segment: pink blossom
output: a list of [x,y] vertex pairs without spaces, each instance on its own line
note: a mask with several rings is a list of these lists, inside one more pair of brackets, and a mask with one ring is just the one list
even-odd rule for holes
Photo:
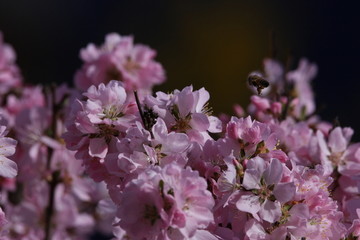
[[[76,236],[85,236],[92,231],[92,229],[94,226],[94,218],[89,214],[80,212],[79,207],[77,203],[75,198],[71,197],[67,192],[64,185],[61,184],[56,187],[55,196],[55,210],[56,212],[54,221],[56,224],[56,230],[51,237],[54,239],[64,239],[61,237],[66,237],[72,234]],[[71,234],[67,233],[67,229],[73,229],[77,232],[72,232]]]
[[280,182],[281,178],[282,178],[283,168],[285,168],[280,161],[276,159],[272,159],[269,165],[261,158],[255,158],[248,161],[242,184],[246,190],[252,190],[252,192],[244,192],[236,204],[239,210],[249,212],[258,220],[257,213],[259,213],[261,219],[271,223],[278,221],[281,215],[281,203],[285,203],[291,200],[295,193],[295,185],[290,182]]
[[208,132],[216,133],[221,132],[222,123],[217,117],[211,116],[211,110],[207,105],[209,98],[209,93],[203,88],[194,92],[192,86],[189,86],[180,91],[176,89],[173,94],[167,95],[158,91],[156,98],[152,97],[147,97],[144,102],[155,111],[165,122],[169,130],[179,132],[186,133],[189,137],[191,141],[196,141],[203,145],[206,141],[211,138]]
[[326,144],[326,140],[323,134],[319,131],[317,133],[318,142],[321,149],[321,158],[322,164],[326,170],[327,174],[331,174],[336,166],[338,170],[341,174],[350,176],[354,175],[358,175],[360,168],[360,144],[354,144],[350,145],[350,139],[353,134],[353,130],[350,128],[342,128],[338,127],[331,131],[328,137],[328,141]]
[[130,36],[121,36],[115,33],[106,35],[105,42],[102,46],[97,47],[93,44],[89,44],[86,48],[81,50],[80,55],[84,63],[83,67],[75,74],[75,83],[77,87],[82,90],[85,90],[92,85],[98,86],[101,83],[107,84],[111,80],[123,81],[125,90],[131,92],[138,89],[143,90],[150,90],[153,85],[162,83],[165,79],[165,73],[162,67],[158,62],[154,61],[156,55],[155,51],[144,45],[137,44],[133,45],[133,38]]
[[[337,202],[331,198],[328,187],[331,185],[332,180],[325,172],[322,166],[320,165],[315,166],[315,169],[310,169],[306,167],[293,165],[293,180],[296,187],[296,193],[294,197],[294,201],[295,205],[291,208],[291,212],[296,210],[296,214],[290,216],[289,220],[286,224],[289,230],[294,236],[301,237],[305,237],[313,239],[339,239],[344,236],[346,229],[342,223],[343,213],[338,210]],[[288,227],[292,226],[291,229]]]
[[127,95],[124,89],[120,83],[116,81],[110,81],[107,85],[101,84],[98,87],[92,86],[83,95],[88,98],[84,105],[84,112],[86,112],[89,120],[93,124],[98,124],[115,125],[119,130],[123,131],[130,126],[129,122],[135,117],[129,114],[134,113],[136,108],[135,108],[134,104],[125,103],[127,99]]
[[18,66],[15,64],[16,56],[15,52],[11,46],[3,42],[3,36],[1,32],[0,33],[0,94],[2,95],[6,93],[12,88],[16,87],[20,87],[22,83],[22,78]]
[[2,209],[0,207],[0,236],[6,234],[6,226],[8,222]]
[[354,196],[348,199],[343,202],[343,211],[347,220],[351,222],[358,218],[357,211],[358,208],[360,208],[360,197],[358,196]]
[[17,142],[17,141],[11,138],[7,137],[5,137],[7,133],[6,127],[4,126],[0,126],[0,161],[1,165],[0,170],[0,176],[8,178],[12,178],[16,176],[17,174],[18,168],[16,163],[8,158],[7,158],[15,153],[15,149]]
[[15,124],[16,128],[17,137],[19,140],[20,144],[24,149],[26,153],[22,161],[23,167],[36,163],[38,166],[42,165],[42,167],[38,168],[37,171],[41,168],[44,168],[43,160],[46,155],[47,147],[54,149],[60,148],[61,144],[57,141],[47,136],[45,132],[48,128],[50,124],[51,118],[51,114],[47,108],[41,107],[35,107],[33,108],[24,110],[17,115]]
[[133,174],[136,174],[142,171],[150,165],[155,163],[150,160],[150,156],[146,155],[146,149],[145,145],[151,148],[150,132],[144,129],[140,122],[136,122],[136,126],[132,127],[127,130],[124,138],[120,139],[116,142],[116,152],[110,153],[106,156],[104,163],[106,167],[108,172],[112,175],[117,176],[123,178],[127,178],[131,175],[131,180]]
[[338,180],[338,182],[342,191],[341,195],[343,196],[341,197],[350,196],[354,196],[360,194],[359,181],[359,175],[355,176],[351,176],[341,175]]
[[[124,189],[122,197],[118,207],[118,213],[117,215],[120,219],[119,225],[126,231],[129,236],[138,239],[146,238],[151,239],[162,239],[166,234],[169,238],[178,239],[186,239],[195,235],[198,229],[205,229],[213,220],[213,216],[211,210],[214,204],[211,194],[206,190],[207,186],[205,180],[199,177],[198,173],[193,171],[189,168],[183,169],[174,164],[170,164],[161,169],[157,167],[150,168],[139,175],[137,179],[131,180]],[[170,226],[171,231],[168,230]]]
[[250,116],[246,118],[240,118],[232,117],[230,122],[227,124],[226,133],[226,137],[218,142],[220,143],[223,156],[229,156],[233,152],[234,156],[240,159],[255,157],[256,155],[263,154],[264,156],[271,151],[276,149],[276,145],[278,142],[278,137],[272,130],[268,124],[262,123],[255,120],[253,121]]
[[321,238],[336,239],[340,239],[345,236],[346,230],[345,226],[343,225],[341,221],[343,217],[343,213],[338,210],[336,202],[329,197],[322,195],[316,195],[306,200],[306,204],[309,206],[310,214],[310,218],[307,225],[306,232],[304,236],[308,238]]
[[186,134],[171,132],[169,134],[163,119],[158,118],[157,123],[152,128],[153,138],[150,138],[150,133],[141,126],[139,122],[137,122],[137,127],[130,128],[127,132],[126,137],[117,142],[117,148],[119,153],[109,154],[105,160],[105,164],[110,174],[122,177],[125,182],[132,179],[150,165],[155,165],[164,166],[173,162],[175,162],[181,166],[185,166],[187,162],[187,152],[190,142]]
[[288,153],[289,157],[299,165],[308,166],[312,166],[320,163],[320,151],[317,138],[313,130],[309,127],[307,123],[303,122],[296,123],[293,119],[289,118],[283,121],[277,126],[275,126],[277,135],[279,137],[282,148]]
[[91,201],[91,195],[94,190],[94,183],[89,178],[84,176],[85,170],[83,166],[80,161],[75,160],[74,153],[65,148],[65,146],[61,146],[53,151],[51,162],[51,168],[60,172],[60,176],[59,176],[62,180],[61,187],[66,194],[71,194],[71,197],[80,201],[88,202]]
[[110,153],[116,151],[116,143],[118,139],[124,136],[126,129],[133,125],[136,117],[133,113],[136,111],[135,105],[131,103],[126,103],[127,97],[126,93],[120,82],[114,81],[110,81],[107,85],[101,84],[97,87],[93,86],[83,95],[88,98],[86,102],[77,100],[74,104],[69,118],[67,122],[67,131],[63,136],[67,143],[67,147],[71,150],[77,150],[75,157],[84,161],[88,171],[92,172],[96,175],[98,179],[103,179],[106,174],[106,169],[103,163],[103,159]]
[[[152,131],[154,136],[151,143],[153,147],[152,149],[146,147],[145,149],[149,157],[153,156],[153,162],[156,162],[163,166],[166,164],[168,164],[177,158],[184,158],[187,156],[181,156],[188,148],[190,144],[189,137],[185,134],[172,132],[168,133],[168,131],[164,121],[159,118],[154,126]],[[175,160],[181,165],[185,165],[186,161],[185,158],[182,162],[179,162],[180,159]]]
[[306,59],[301,59],[299,63],[298,69],[287,73],[285,78],[290,82],[294,84],[295,91],[299,102],[295,106],[295,112],[296,116],[300,116],[303,112],[307,115],[309,115],[315,111],[315,104],[313,92],[310,85],[310,81],[316,76],[317,72],[317,66],[311,63]]
[[314,169],[311,169],[307,167],[299,166],[293,166],[292,174],[293,180],[296,186],[295,200],[307,199],[315,195],[321,194],[327,196],[329,195],[329,190],[328,188],[332,182],[332,178],[327,175],[321,165],[316,165]]
[[7,202],[6,212],[5,212],[9,222],[8,230],[12,232],[12,239],[23,239],[27,240],[38,239],[44,239],[44,233],[43,226],[40,225],[40,220],[45,211],[47,205],[48,199],[48,192],[47,183],[44,181],[38,181],[38,178],[34,181],[28,182],[28,187],[24,188],[26,189],[24,193],[27,201],[21,201],[16,205],[11,204]]
[[248,108],[248,112],[255,117],[260,121],[266,123],[270,123],[276,121],[275,119],[276,119],[280,118],[283,110],[283,103],[276,101],[271,101],[270,99],[255,95],[251,96],[251,103]]
[[101,232],[108,233],[113,232],[115,236],[117,236],[116,231],[117,227],[113,227],[113,223],[118,222],[118,219],[115,219],[116,210],[116,206],[114,202],[108,197],[103,197],[100,201],[99,199],[96,209],[96,214],[95,216],[101,220],[97,222],[97,230],[98,228]]
[[[284,83],[283,79],[284,73],[284,68],[280,62],[274,59],[268,58],[267,58],[263,60],[264,70],[266,76],[266,80],[268,80],[270,84],[270,88],[268,88],[269,90],[265,89],[263,90],[270,92],[270,90],[274,91],[272,88],[276,87],[275,88],[278,93],[281,93],[284,89]],[[263,93],[266,94],[266,93],[267,92]]]
[[6,106],[4,106],[3,112],[4,118],[6,118],[10,127],[14,126],[16,117],[21,111],[34,107],[44,107],[45,105],[45,96],[44,96],[42,87],[38,86],[34,87],[25,87],[21,89],[20,96],[18,96],[15,94],[9,94],[7,97],[6,102]]
[[354,220],[351,226],[348,230],[348,235],[351,234],[354,236],[359,237],[360,235],[360,208],[359,208],[357,209],[356,210],[356,211],[358,218]]
[[[197,143],[192,143],[191,147],[189,151],[189,156],[188,165],[195,169],[199,171],[201,175],[208,179],[217,175],[221,173],[221,171],[227,168],[227,164],[224,158],[221,153],[220,148],[221,146],[218,141],[211,140],[207,140],[203,146]],[[230,156],[228,159],[230,160]]]
[[250,240],[270,240],[270,237],[266,232],[262,225],[254,219],[252,219],[248,221],[244,227],[245,233],[246,231],[246,237],[243,239]]

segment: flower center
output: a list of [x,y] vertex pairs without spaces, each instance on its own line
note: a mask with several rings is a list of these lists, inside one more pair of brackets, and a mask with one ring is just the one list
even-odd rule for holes
[[274,184],[270,185],[267,186],[263,177],[262,179],[261,177],[260,182],[260,189],[256,190],[253,190],[253,194],[254,193],[259,196],[259,199],[261,203],[265,202],[266,199],[268,199],[272,201],[274,201],[276,200],[275,197],[272,192],[273,192],[275,186]]
[[162,145],[160,144],[156,145],[154,148],[156,153],[156,157],[158,161],[159,163],[161,159],[167,156],[167,155],[161,152]]
[[160,217],[157,210],[156,206],[145,205],[144,218],[150,221],[151,225],[153,226],[158,219],[160,219]]
[[121,110],[122,109],[120,109],[116,106],[112,106],[108,108],[103,110],[103,114],[105,115],[102,119],[102,120],[106,118],[109,119],[113,120],[114,121],[123,116],[124,116],[124,115]]
[[174,116],[176,122],[175,123],[170,129],[170,130],[178,132],[183,132],[184,134],[187,130],[191,129],[191,126],[189,124],[189,123],[191,119],[191,113],[188,113],[184,118],[180,116],[180,112],[178,107],[177,105],[173,105],[170,110],[172,115]]
[[328,157],[330,161],[331,161],[334,166],[336,166],[344,164],[342,160],[342,157],[344,152],[337,152],[335,153],[331,153]]
[[172,131],[182,132],[186,132],[186,131],[191,129],[191,126],[189,124],[190,118],[187,117],[184,119],[181,118],[176,121],[176,122],[171,128]]
[[259,195],[262,200],[265,201],[265,199],[271,198],[269,197],[272,195],[272,191],[266,186],[262,186],[259,192]]
[[129,72],[133,73],[139,69],[141,68],[139,64],[131,59],[130,57],[127,57],[127,60],[125,64],[124,63],[124,68]]
[[117,129],[116,130],[114,125],[100,124],[97,125],[99,132],[97,133],[93,133],[89,134],[89,138],[105,138],[106,143],[110,143],[112,137],[115,136],[115,137],[119,136],[120,132]]

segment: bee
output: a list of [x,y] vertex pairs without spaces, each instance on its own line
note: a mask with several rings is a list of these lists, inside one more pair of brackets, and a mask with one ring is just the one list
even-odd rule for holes
[[258,73],[254,72],[256,73],[251,73],[248,77],[248,82],[250,86],[256,87],[258,94],[260,95],[263,89],[268,87],[269,86],[269,82],[259,73]]

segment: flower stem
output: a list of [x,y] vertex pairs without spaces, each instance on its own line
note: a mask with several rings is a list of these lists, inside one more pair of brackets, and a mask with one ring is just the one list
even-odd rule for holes
[[[52,217],[54,213],[55,191],[57,185],[59,181],[60,175],[60,171],[51,172],[51,161],[53,153],[53,149],[48,146],[47,151],[48,156],[46,166],[47,171],[52,173],[48,180],[49,189],[49,193],[48,206],[46,207],[45,218],[45,235],[44,240],[50,240],[51,238]],[[49,89],[48,94],[51,106],[52,106],[51,129],[50,134],[49,132],[49,137],[55,139],[56,135],[57,126],[56,121],[58,110],[58,106],[56,106],[55,97],[55,86],[50,86]]]

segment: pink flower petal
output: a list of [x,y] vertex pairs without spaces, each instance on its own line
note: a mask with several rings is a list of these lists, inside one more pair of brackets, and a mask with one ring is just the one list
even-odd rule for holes
[[278,183],[273,191],[273,193],[278,201],[282,203],[285,203],[289,201],[294,197],[296,189],[296,187],[293,182],[289,182],[285,183]]
[[257,170],[253,169],[247,169],[245,172],[243,181],[243,185],[247,190],[256,189],[260,189],[260,181],[261,175]]
[[218,133],[222,131],[222,124],[221,120],[216,117],[212,116],[210,116],[208,117],[210,124],[208,131],[212,133]]
[[0,139],[0,155],[6,156],[10,156],[14,154],[15,153],[15,149],[17,142],[17,141],[11,138],[5,137],[1,138]]
[[272,159],[270,164],[266,170],[264,171],[263,175],[267,184],[268,185],[277,184],[280,180],[282,176],[283,169],[283,165],[282,164],[279,160],[274,158],[275,159]]
[[3,156],[0,156],[0,176],[4,177],[11,178],[15,177],[17,175],[18,167],[17,169],[17,164],[9,159]]
[[245,192],[245,193],[242,194],[236,203],[236,207],[241,211],[247,212],[252,214],[254,217],[254,218],[258,219],[257,213],[259,212],[261,208],[260,204],[259,197],[254,195],[255,194]]
[[279,220],[281,215],[282,215],[281,210],[281,206],[280,202],[274,202],[266,199],[264,203],[261,206],[261,208],[259,212],[261,218],[266,221],[270,223],[273,223]]
[[207,131],[210,125],[210,123],[208,119],[207,115],[206,115],[202,113],[193,113],[192,116],[192,120],[191,118],[190,124],[192,128],[197,130],[198,131]]
[[91,138],[89,144],[89,155],[93,157],[105,158],[108,151],[108,147],[104,139],[102,138]]
[[330,134],[329,137],[329,142],[328,144],[331,149],[331,151],[336,153],[345,151],[347,147],[347,141],[343,134],[342,130],[340,127],[336,127]]

